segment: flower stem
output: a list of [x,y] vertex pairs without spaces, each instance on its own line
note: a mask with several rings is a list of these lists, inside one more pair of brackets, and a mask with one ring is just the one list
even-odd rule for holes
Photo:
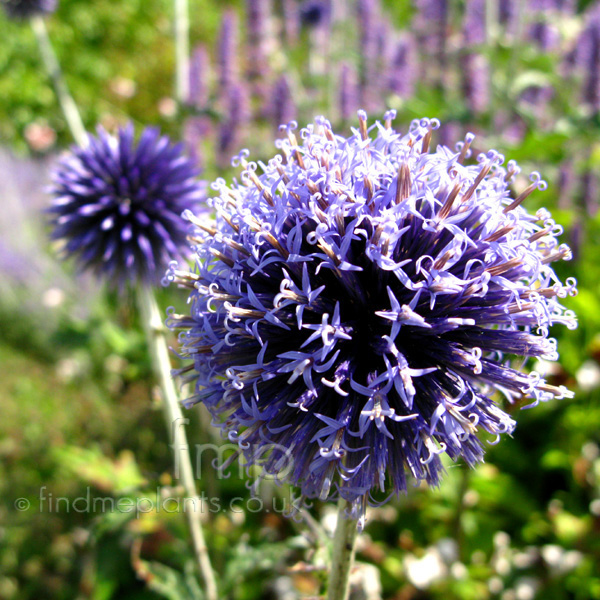
[[333,554],[329,580],[328,593],[327,600],[347,600],[349,593],[349,576],[354,559],[355,542],[358,530],[358,524],[356,519],[350,518],[346,515],[346,511],[350,509],[350,504],[341,497],[338,504],[338,516],[333,545]]
[[79,112],[76,104],[70,93],[62,73],[59,63],[52,47],[48,33],[43,18],[39,15],[31,18],[31,25],[34,32],[43,61],[49,76],[52,81],[57,97],[71,133],[77,144],[84,148],[87,144],[87,135]]
[[190,69],[189,48],[189,11],[188,0],[175,0],[175,41],[176,63],[176,98],[180,105],[189,100],[189,73]]
[[175,477],[180,479],[187,498],[191,499],[191,504],[185,512],[190,530],[197,564],[205,583],[207,600],[218,600],[216,581],[208,553],[200,520],[198,498],[185,428],[185,421],[180,407],[179,400],[171,374],[170,358],[166,340],[164,323],[152,290],[148,285],[142,285],[138,291],[138,300],[150,347],[155,368],[160,380],[163,396],[163,408],[174,454],[175,466]]

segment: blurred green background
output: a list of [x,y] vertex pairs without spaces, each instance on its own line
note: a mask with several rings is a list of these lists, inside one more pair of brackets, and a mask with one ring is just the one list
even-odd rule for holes
[[[538,169],[551,186],[527,199],[529,211],[548,206],[574,249],[574,260],[558,266],[560,277],[576,276],[580,294],[564,302],[579,315],[577,331],[555,330],[561,359],[557,364],[539,365],[553,381],[575,389],[575,398],[514,412],[519,424],[514,436],[489,449],[486,463],[475,470],[452,464],[439,491],[416,487],[406,497],[371,512],[358,548],[355,599],[555,600],[600,598],[600,335],[600,222],[597,214],[600,123],[596,106],[584,97],[594,64],[578,64],[576,55],[596,6],[583,2],[566,12],[541,2],[529,22],[522,12],[516,33],[487,16],[485,41],[469,45],[467,52],[482,57],[488,69],[484,107],[470,104],[460,79],[467,40],[464,23],[473,3],[453,2],[443,22],[444,68],[426,38],[440,29],[432,5],[390,1],[376,10],[389,27],[383,37],[416,31],[420,61],[414,68],[414,92],[401,96],[377,87],[370,117],[380,117],[387,105],[398,109],[397,128],[404,131],[413,117],[429,116],[451,124],[456,142],[473,129],[478,150],[493,147],[521,164],[524,175]],[[180,492],[172,478],[172,462],[142,331],[134,303],[55,259],[42,216],[49,166],[71,141],[28,23],[12,23],[0,14],[0,490],[0,599],[202,599],[183,514],[165,511],[141,513],[85,509],[93,499],[177,498]],[[213,66],[203,102],[178,107],[174,100],[173,4],[166,0],[63,0],[46,23],[67,81],[89,130],[101,123],[110,129],[130,119],[138,126],[156,124],[175,139],[184,139],[201,159],[205,178],[231,175],[218,156],[222,133],[236,126],[234,141],[262,159],[271,156],[275,128],[267,107],[282,76],[288,80],[300,124],[323,112],[348,132],[339,110],[337,66],[347,60],[365,86],[364,54],[354,4],[346,5],[345,18],[328,26],[327,61],[318,65],[323,33],[306,21],[300,23],[295,40],[285,36],[285,3],[274,3],[270,11],[264,98],[250,92],[240,123],[228,123],[232,111],[218,90],[220,23],[226,8],[234,9],[240,23],[239,70],[244,72],[247,4],[190,0],[191,45],[204,44]],[[197,485],[209,498],[220,498],[222,508],[202,515],[212,558],[220,576],[222,597],[237,600],[315,598],[324,590],[326,551],[323,532],[330,531],[334,507],[314,503],[311,527],[241,500],[250,497],[245,480],[235,475],[223,480],[207,467]],[[198,406],[188,413],[191,444],[215,440],[206,416]],[[528,27],[538,22],[546,23],[558,37],[549,49],[527,37]],[[158,291],[161,308],[186,305],[184,292],[172,288]],[[262,499],[270,507],[273,489],[264,487]],[[381,62],[379,78],[395,66]],[[232,511],[229,503],[235,499],[245,512]],[[286,9],[304,7],[290,0]]]

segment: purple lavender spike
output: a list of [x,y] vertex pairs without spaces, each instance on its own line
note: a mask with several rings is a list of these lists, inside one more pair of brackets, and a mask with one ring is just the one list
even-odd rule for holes
[[485,43],[486,39],[486,0],[467,0],[465,10],[462,34],[465,51],[460,60],[463,92],[468,109],[474,115],[478,115],[484,112],[488,108],[490,97],[489,64],[487,58],[472,48]]
[[595,217],[598,212],[599,205],[598,192],[598,182],[597,175],[594,169],[588,168],[583,174],[581,182],[581,190],[583,207],[589,217]]
[[377,109],[380,110],[383,98],[381,97],[386,90],[386,85],[392,65],[392,61],[394,57],[395,44],[394,43],[394,31],[390,22],[384,18],[380,18],[377,24],[376,30],[377,56],[375,76],[376,78],[376,86],[377,92],[380,98]]
[[550,22],[546,13],[538,13],[538,15],[530,26],[528,32],[528,36],[538,47],[542,52],[549,52],[556,49],[559,45],[560,41],[560,34],[556,26]]
[[416,32],[419,54],[428,58],[423,61],[424,76],[426,80],[444,85],[445,71],[447,60],[447,48],[449,17],[449,4],[447,0],[415,0],[417,12],[414,21],[414,27]]
[[294,46],[298,43],[300,28],[300,13],[297,1],[295,0],[282,0],[283,26],[283,31],[287,47]]
[[513,36],[516,34],[518,28],[519,14],[519,0],[499,0],[498,5],[498,21],[503,26],[505,31],[508,35]]
[[[203,45],[198,45],[193,52],[190,64],[190,94],[189,101],[192,106],[200,111],[205,111],[209,105],[209,73],[210,63],[207,48]],[[191,116],[185,120],[183,131],[183,135],[190,157],[202,171],[204,167],[204,158],[202,148],[205,138],[210,135],[212,128],[210,117],[205,114]]]
[[414,95],[414,87],[417,75],[417,59],[415,43],[413,36],[408,33],[404,33],[398,40],[394,49],[390,69],[388,81],[389,91],[406,100]]
[[498,22],[506,27],[514,21],[517,11],[517,0],[499,0],[498,5]]
[[209,71],[210,65],[208,52],[205,46],[201,44],[196,47],[192,54],[190,65],[189,104],[199,109],[205,109],[208,103],[209,91]]
[[235,83],[229,89],[226,99],[224,119],[219,127],[217,145],[217,161],[220,167],[226,167],[230,165],[233,154],[239,146],[245,135],[249,119],[249,101],[247,88],[241,83]]
[[572,70],[580,71],[584,75],[589,65],[589,59],[592,49],[592,30],[600,20],[600,7],[594,3],[582,16],[583,29],[575,40],[575,42],[565,58],[566,67],[565,71],[568,72]]
[[340,117],[343,122],[347,122],[355,116],[359,107],[358,86],[356,69],[346,61],[340,64],[339,93],[339,97]]
[[583,49],[582,64],[585,70],[584,79],[583,100],[591,109],[595,113],[600,112],[600,15],[593,15],[589,20],[588,26],[584,32]]
[[271,31],[271,0],[245,0],[246,12],[247,44],[246,46],[247,60],[246,74],[250,83],[250,91],[253,97],[257,98],[263,106],[268,97],[268,90],[266,83],[269,72],[269,66],[268,62]]
[[218,40],[217,60],[218,64],[218,77],[219,95],[222,97],[227,95],[229,90],[238,79],[237,53],[238,39],[238,23],[237,16],[233,10],[226,10],[223,14],[221,23],[221,27]]
[[379,82],[377,77],[379,54],[378,31],[381,10],[378,0],[358,0],[357,7],[357,17],[360,34],[360,55],[361,59],[360,74],[360,103],[367,110],[378,110],[380,102],[380,95],[377,90]]
[[463,22],[463,44],[466,46],[471,46],[484,44],[486,40],[486,0],[467,0],[465,4],[465,10]]
[[484,55],[473,52],[469,52],[460,57],[463,92],[468,110],[474,115],[478,115],[484,112],[488,109],[490,100],[490,73],[488,60]]
[[573,0],[529,0],[528,7],[532,12],[552,11],[563,12],[572,12],[574,8]]
[[559,169],[557,185],[558,197],[558,207],[561,209],[568,209],[572,208],[572,203],[575,187],[575,175],[573,169],[573,165],[571,161],[563,161]]
[[205,167],[205,159],[203,151],[203,144],[205,140],[209,135],[211,130],[211,124],[209,119],[204,116],[195,116],[187,118],[183,127],[183,136],[189,156],[201,172]]
[[568,231],[568,237],[569,245],[571,249],[574,261],[577,261],[581,255],[581,249],[584,243],[585,235],[583,219],[577,218]]
[[556,50],[560,44],[560,33],[556,23],[565,16],[573,14],[575,7],[573,0],[531,0],[529,4],[529,9],[532,16],[532,23],[529,28],[528,35],[531,40],[535,42],[540,49],[545,52]]
[[278,130],[280,125],[286,125],[297,117],[297,109],[293,99],[292,93],[289,82],[288,76],[283,74],[276,82],[273,88],[272,97],[272,105],[270,113],[276,130]]

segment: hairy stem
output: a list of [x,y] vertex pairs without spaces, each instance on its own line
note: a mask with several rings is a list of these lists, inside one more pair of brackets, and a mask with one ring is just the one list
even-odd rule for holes
[[192,539],[197,564],[205,583],[207,600],[218,600],[216,581],[208,553],[200,520],[199,502],[189,450],[185,427],[187,420],[183,417],[174,383],[172,379],[169,353],[166,341],[164,323],[152,290],[149,286],[142,285],[138,292],[138,300],[146,331],[155,369],[159,378],[163,395],[163,406],[165,418],[171,438],[171,447],[173,448],[175,465],[175,477],[179,479],[191,504],[185,511]]
[[357,536],[358,526],[357,520],[347,517],[346,511],[350,509],[350,503],[340,497],[338,508],[338,516],[333,545],[333,554],[329,580],[328,593],[327,600],[347,600],[349,592],[349,577],[354,559],[354,553],[355,541]]
[[180,105],[189,100],[189,73],[190,69],[189,48],[189,11],[188,0],[175,0],[175,41],[176,63],[176,98]]
[[71,133],[77,144],[84,148],[87,144],[87,135],[79,111],[75,102],[70,93],[64,78],[58,61],[51,44],[44,20],[41,16],[35,16],[31,18],[31,25],[36,37],[41,56],[49,76],[52,81],[57,97]]

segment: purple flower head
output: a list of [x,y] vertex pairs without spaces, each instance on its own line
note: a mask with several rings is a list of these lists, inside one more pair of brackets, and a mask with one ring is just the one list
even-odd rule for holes
[[529,397],[533,404],[571,393],[549,384],[536,373],[526,374],[510,364],[511,356],[557,358],[556,342],[549,337],[549,326],[559,322],[574,328],[575,318],[558,300],[576,291],[573,279],[561,285],[550,264],[570,257],[569,249],[555,240],[560,230],[545,209],[531,215],[520,205],[532,191],[546,187],[536,172],[527,188],[515,197],[508,190],[519,168],[495,151],[478,155],[476,164],[465,166],[472,134],[454,150],[443,146],[430,149],[435,120],[414,121],[404,136],[390,127],[395,111],[386,112],[385,121],[368,127],[366,114],[359,110],[359,127],[347,138],[335,134],[324,117],[300,131],[300,145],[291,122],[277,156],[259,166],[242,152],[236,161],[243,168],[240,180],[229,187],[222,179],[213,183],[216,221],[213,227],[187,214],[198,227],[197,263],[193,274],[171,270],[166,277],[190,288],[190,315],[170,314],[169,325],[181,332],[182,351],[195,362],[184,371],[197,387],[186,405],[203,402],[229,440],[236,443],[248,463],[263,466],[264,473],[300,487],[303,497],[327,499],[340,495],[352,503],[355,516],[363,518],[366,505],[376,497],[404,493],[410,479],[438,485],[442,472],[441,453],[473,465],[484,458],[484,439],[493,440],[515,428],[515,421],[502,409],[502,397],[510,403]]
[[52,14],[57,9],[57,0],[0,0],[8,16],[15,19],[26,19],[38,15]]
[[54,198],[49,211],[53,228],[52,239],[63,240],[65,256],[75,256],[82,269],[89,268],[121,285],[136,280],[151,282],[159,280],[170,261],[181,256],[181,251],[186,245],[188,225],[180,216],[184,210],[195,208],[204,197],[204,186],[196,179],[197,171],[191,160],[182,155],[182,144],[173,144],[155,128],[146,128],[135,144],[133,126],[129,125],[112,136],[99,127],[97,136],[90,135],[88,147],[76,147],[54,168],[52,191]]
[[300,17],[302,25],[309,27],[317,27],[328,24],[331,16],[331,4],[326,0],[304,0],[300,6]]

